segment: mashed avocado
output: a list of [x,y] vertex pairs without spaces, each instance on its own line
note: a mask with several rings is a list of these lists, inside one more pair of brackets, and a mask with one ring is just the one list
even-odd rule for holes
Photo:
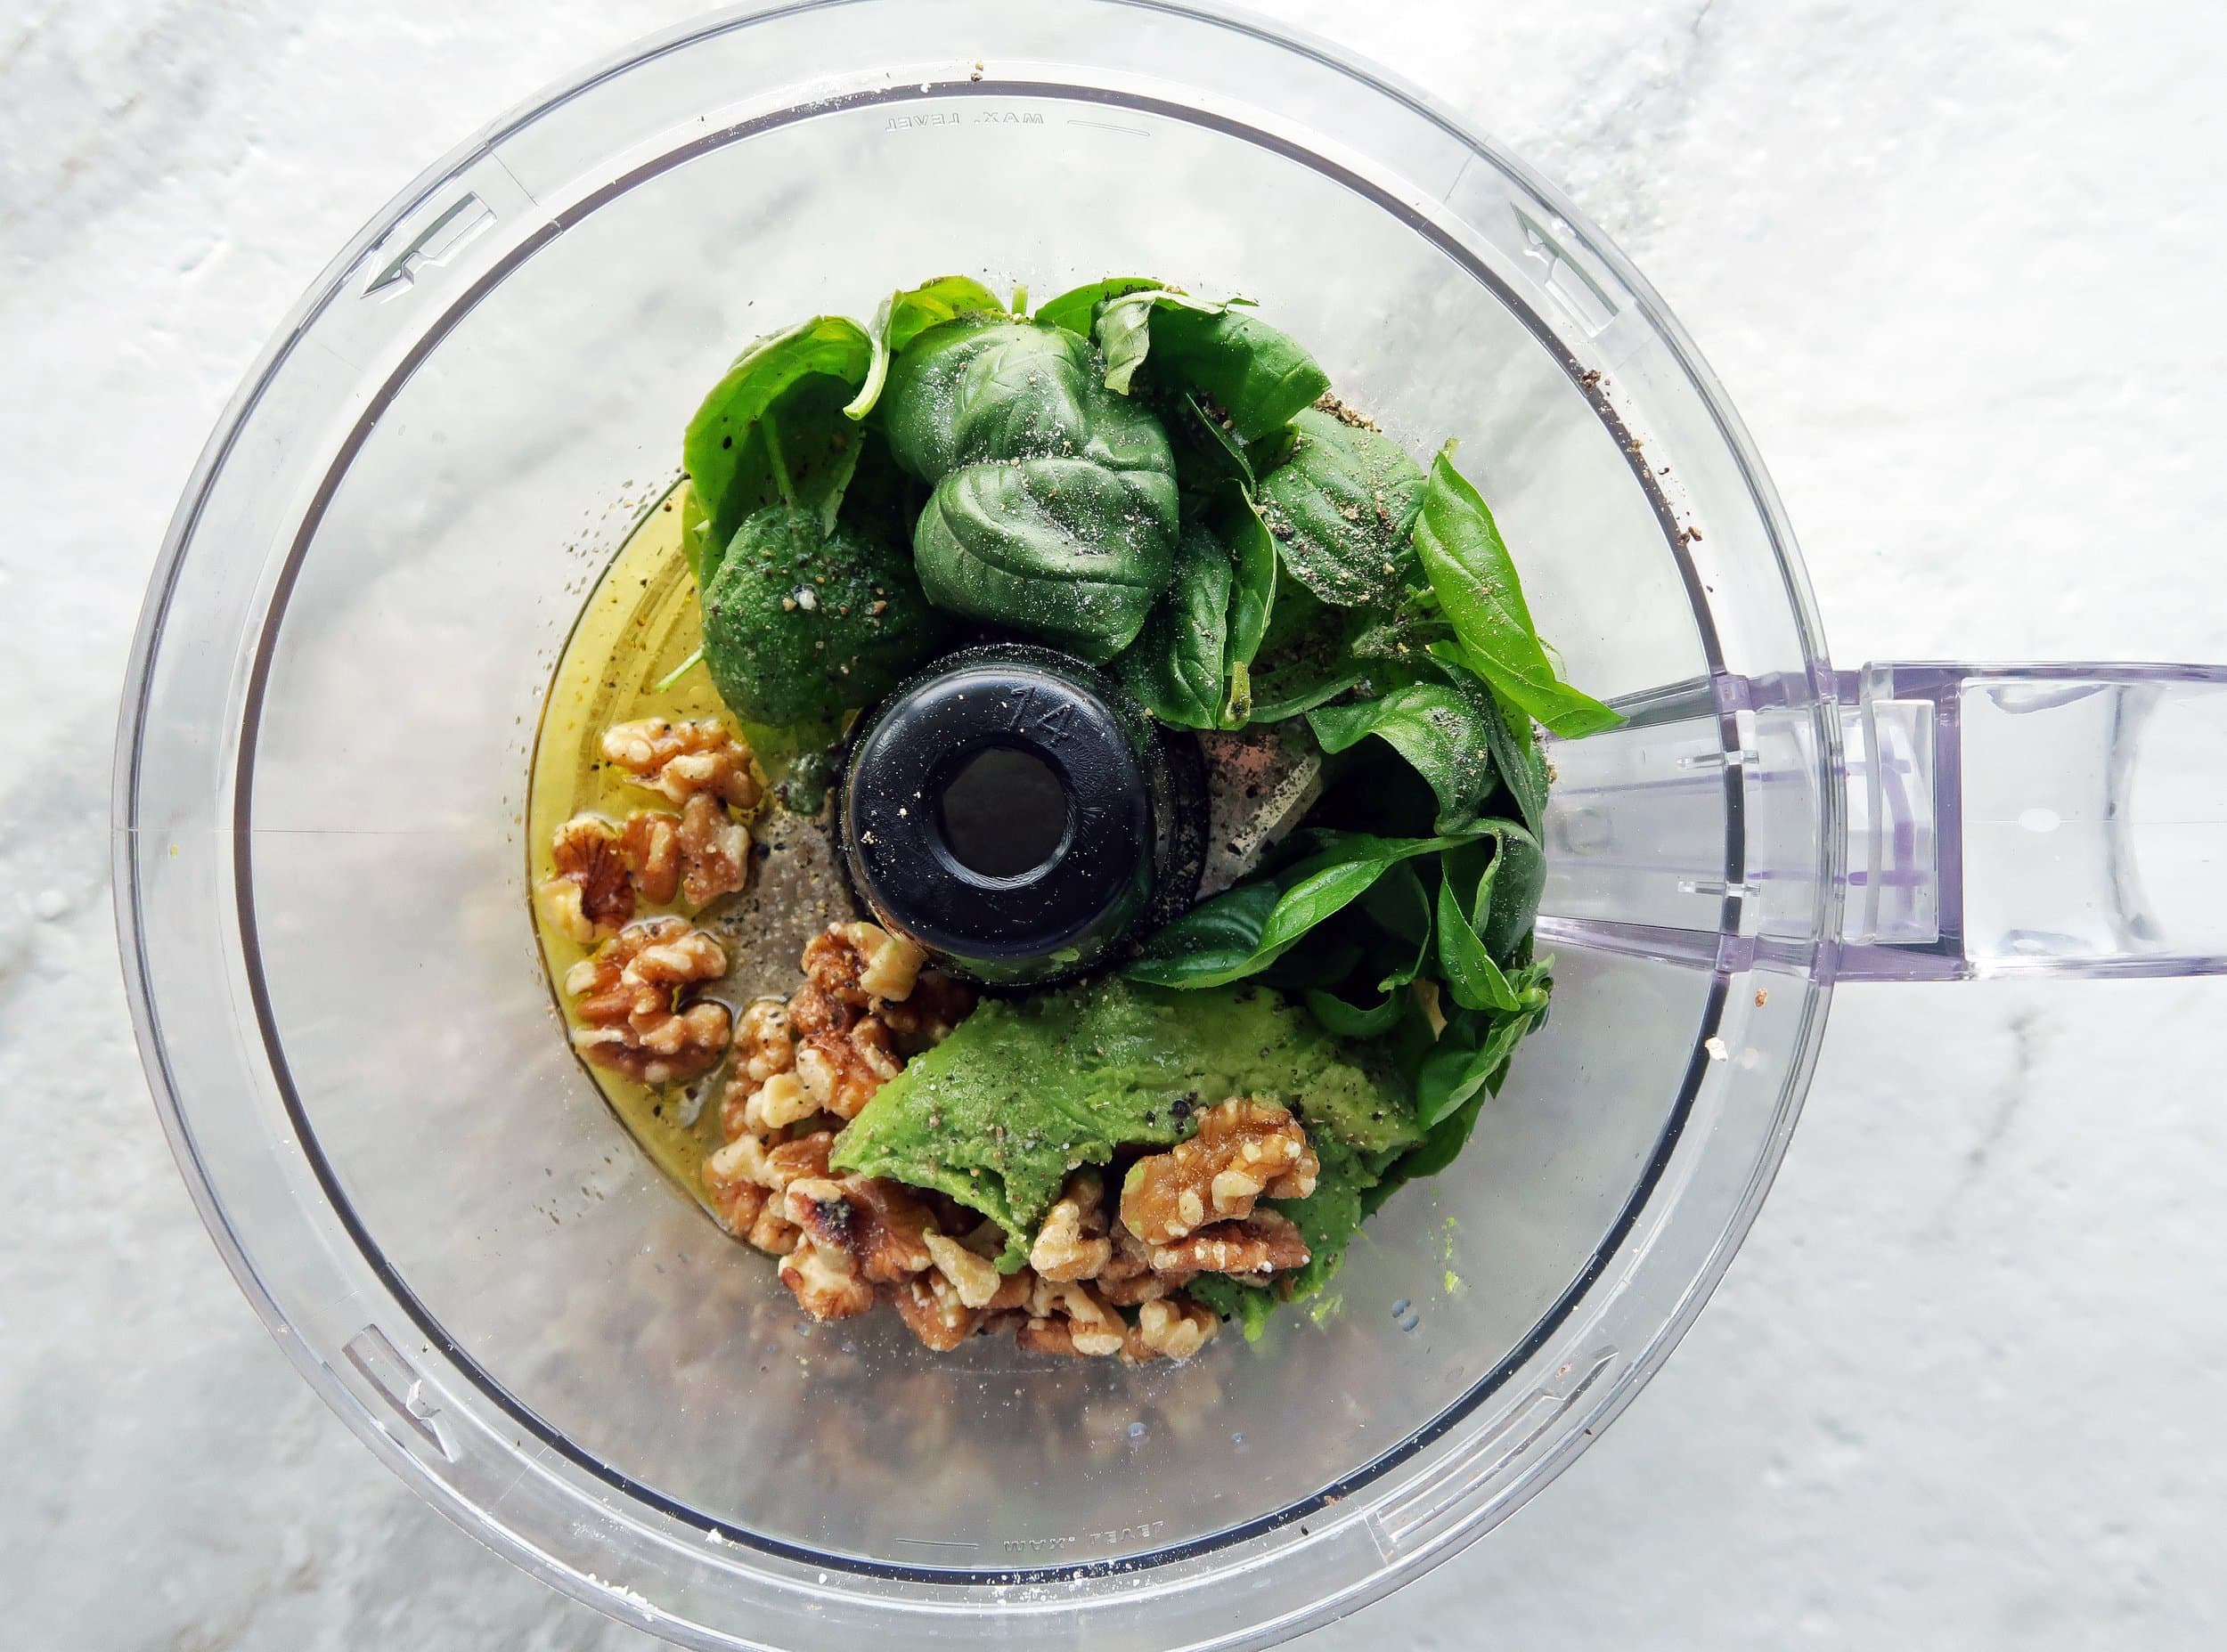
[[1360,1191],[1376,1178],[1366,1168],[1421,1137],[1402,1088],[1273,992],[1255,985],[1176,992],[1114,981],[981,1005],[944,1043],[914,1060],[880,1091],[836,1140],[834,1167],[939,1190],[999,1222],[1009,1237],[1001,1269],[1018,1269],[1041,1219],[1075,1166],[1105,1162],[1122,1146],[1164,1147],[1190,1135],[1196,1113],[1236,1095],[1277,1100],[1301,1117],[1325,1167],[1317,1195],[1285,1207],[1306,1231],[1322,1275],[1358,1221]]

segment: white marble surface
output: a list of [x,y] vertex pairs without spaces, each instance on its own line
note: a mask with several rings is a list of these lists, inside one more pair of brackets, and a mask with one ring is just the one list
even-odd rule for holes
[[[0,1574],[21,1648],[644,1648],[649,1643],[516,1575],[412,1500],[297,1380],[218,1265],[168,1162],[129,1042],[110,929],[105,828],[111,708],[143,579],[195,451],[266,331],[345,236],[410,174],[497,109],[686,8],[656,0],[81,0],[0,3],[0,558],[6,644],[0,676],[0,1075],[12,1148],[0,1160]],[[1277,12],[1385,60],[1556,175],[1652,274],[1725,379],[1771,462],[1802,536],[1838,656],[2226,658],[2227,377],[2224,9],[2210,0],[1957,0],[1877,8],[1820,0],[1340,4],[1290,0]],[[2227,983],[1846,991],[1782,1183],[1723,1290],[1662,1378],[1572,1472],[1460,1561],[1309,1644],[1479,1646],[2211,1648],[2227,1639],[2227,1431],[2217,1409],[2227,1337],[2218,1284],[2227,1147],[2215,1049]]]

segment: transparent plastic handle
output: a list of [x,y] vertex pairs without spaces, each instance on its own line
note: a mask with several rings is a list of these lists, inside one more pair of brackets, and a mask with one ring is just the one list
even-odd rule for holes
[[2040,975],[2164,976],[2227,972],[2227,666],[1877,664],[1842,676],[1840,696],[1849,835],[1840,979],[1908,981]]

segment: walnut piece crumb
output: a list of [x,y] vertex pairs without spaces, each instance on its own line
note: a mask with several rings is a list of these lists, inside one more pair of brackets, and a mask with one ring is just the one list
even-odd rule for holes
[[1179,1363],[1194,1355],[1218,1334],[1220,1321],[1211,1310],[1192,1301],[1155,1299],[1143,1304],[1135,1324],[1128,1329],[1121,1354],[1125,1362],[1138,1363],[1159,1357]]
[[781,1282],[790,1290],[804,1310],[816,1320],[829,1321],[856,1316],[870,1310],[876,1302],[875,1287],[859,1276],[856,1262],[844,1249],[824,1247],[807,1236],[782,1260],[779,1272]]
[[946,1234],[931,1231],[922,1235],[932,1257],[935,1272],[950,1282],[962,1304],[970,1308],[988,1308],[1008,1277],[999,1274],[992,1260],[970,1250]]
[[1057,1282],[1097,1278],[1112,1260],[1114,1248],[1105,1206],[1103,1180],[1097,1169],[1087,1167],[1073,1173],[1048,1213],[1030,1250],[1030,1265],[1040,1276]]
[[629,866],[620,834],[605,819],[583,812],[559,826],[552,841],[553,875],[540,885],[538,892],[544,915],[551,924],[576,942],[585,946],[613,937],[634,915],[636,896],[629,882]]
[[1249,1217],[1258,1198],[1301,1199],[1312,1194],[1320,1166],[1299,1123],[1280,1105],[1234,1097],[1202,1116],[1195,1136],[1167,1152],[1140,1159],[1125,1176],[1120,1206],[1122,1223],[1149,1246],[1167,1245],[1212,1224]]
[[675,723],[664,719],[650,719],[614,725],[601,737],[604,757],[628,771],[645,788],[658,792],[678,807],[697,794],[708,793],[730,807],[746,811],[756,807],[765,794],[765,781],[750,748],[716,719]]
[[717,1062],[728,1042],[730,1015],[724,1005],[710,1000],[686,1001],[688,988],[718,979],[725,972],[726,956],[715,939],[674,916],[632,924],[568,972],[564,985],[581,1023],[571,1035],[574,1046],[585,1059],[647,1085],[663,1086],[697,1076]]
[[1084,1282],[1048,1281],[1037,1279],[1025,1308],[1030,1317],[1016,1331],[1016,1343],[1027,1351],[1068,1356],[1103,1357],[1117,1354],[1125,1344],[1127,1327],[1118,1314]]

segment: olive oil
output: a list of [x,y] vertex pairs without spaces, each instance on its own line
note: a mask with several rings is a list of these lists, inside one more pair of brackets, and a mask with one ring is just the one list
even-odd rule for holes
[[[692,516],[682,481],[648,509],[594,587],[558,663],[543,706],[532,760],[526,824],[529,891],[552,875],[551,843],[559,826],[583,810],[622,823],[637,810],[671,806],[601,755],[601,735],[612,725],[651,717],[679,720],[728,716],[703,665],[688,663],[702,641],[697,588],[681,548]],[[713,994],[736,1011],[758,992],[785,992],[804,936],[849,907],[820,822],[769,802],[753,825],[757,860],[751,891],[696,916],[729,948],[730,973]],[[597,1066],[582,1063],[614,1111],[660,1168],[701,1200],[700,1164],[720,1143],[717,1070],[690,1086],[656,1090]],[[800,780],[821,767],[831,728],[778,729],[745,724],[740,728],[776,788],[797,767]],[[561,985],[570,969],[591,951],[547,923],[535,903],[533,919],[554,998],[568,1031],[576,1023]]]

